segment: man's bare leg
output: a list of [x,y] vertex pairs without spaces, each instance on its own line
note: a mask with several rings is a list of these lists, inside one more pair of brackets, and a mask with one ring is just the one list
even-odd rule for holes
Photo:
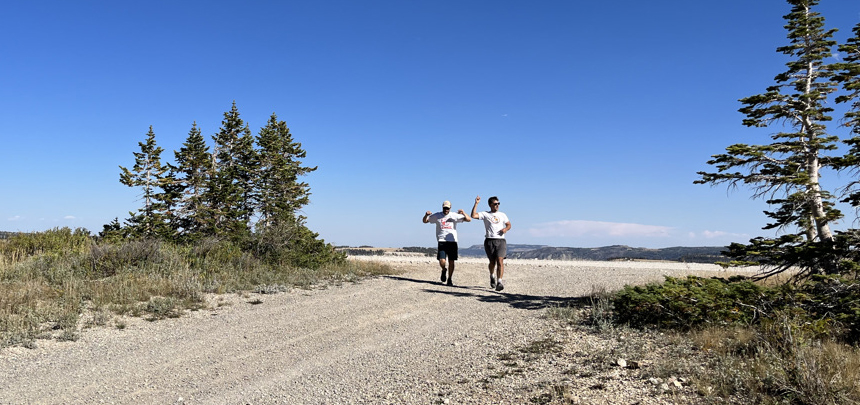
[[496,285],[495,290],[500,291],[504,289],[503,283],[504,267],[504,258],[500,257],[496,259],[497,263],[496,267],[497,271]]

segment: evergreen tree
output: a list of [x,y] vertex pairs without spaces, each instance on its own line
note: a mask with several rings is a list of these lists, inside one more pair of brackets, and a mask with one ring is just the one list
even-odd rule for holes
[[835,272],[835,266],[825,255],[834,240],[830,224],[842,216],[833,206],[833,195],[821,187],[822,170],[833,166],[834,160],[825,153],[835,149],[838,138],[827,133],[825,123],[831,120],[832,109],[826,105],[827,97],[838,89],[831,79],[832,67],[825,62],[836,42],[831,39],[835,30],[825,30],[823,17],[811,10],[818,0],[787,0],[792,6],[791,12],[786,15],[789,44],[776,50],[791,57],[786,71],[775,76],[776,84],[767,88],[767,92],[739,100],[745,105],[739,111],[746,115],[743,124],[752,127],[766,127],[779,122],[791,130],[772,135],[773,142],[765,145],[736,144],[728,147],[726,154],[716,155],[707,163],[716,166],[718,173],[698,172],[701,177],[696,183],[747,185],[753,187],[755,198],[764,197],[777,210],[765,212],[774,221],[763,228],[796,231],[776,239],[756,238],[748,245],[733,244],[730,249],[729,255],[739,260],[754,261],[773,267],[773,274],[792,266],[801,266],[808,272]]
[[[842,121],[842,125],[850,129],[851,137],[843,142],[850,146],[848,151],[838,162],[837,167],[841,170],[849,170],[855,179],[845,186],[843,202],[849,203],[855,210],[855,218],[860,208],[860,180],[855,180],[860,172],[860,22],[853,29],[853,36],[838,48],[840,53],[844,54],[843,62],[837,64],[838,71],[834,78],[837,82],[841,82],[844,93],[835,99],[837,103],[848,104],[848,109]],[[860,252],[857,248],[860,244],[860,229],[849,229],[843,232],[837,232],[835,249],[839,252],[839,258],[840,272],[860,274]]]
[[182,236],[191,239],[196,239],[204,234],[206,229],[215,225],[208,221],[211,217],[204,196],[212,167],[212,157],[200,130],[194,122],[185,142],[180,150],[174,152],[176,164],[176,169],[181,185],[177,190],[181,195],[177,214],[178,222],[178,228]]
[[238,140],[235,151],[235,168],[236,184],[241,192],[241,198],[236,209],[241,213],[240,217],[246,227],[250,226],[251,218],[255,213],[258,197],[256,184],[259,177],[259,156],[257,151],[254,147],[254,138],[247,124]]
[[[274,113],[255,139],[241,118],[234,102],[231,110],[225,113],[220,130],[213,137],[215,147],[211,154],[195,121],[182,148],[174,152],[176,164],[161,165],[160,155],[164,151],[156,145],[155,134],[150,126],[146,141],[138,143],[142,151],[135,153],[135,166],[131,171],[121,166],[120,182],[130,187],[142,187],[143,206],[127,220],[128,226],[121,227],[118,220],[104,226],[101,239],[113,241],[129,237],[144,237],[191,241],[207,236],[241,242],[238,246],[273,266],[295,266],[312,268],[345,261],[345,257],[305,226],[305,218],[295,213],[309,201],[310,187],[298,178],[318,168],[303,166],[301,160],[307,156],[300,143],[294,141],[288,127]],[[252,233],[250,227],[251,217],[260,215],[257,231]]]
[[160,156],[164,149],[157,146],[152,126],[149,126],[146,142],[139,142],[140,152],[134,152],[135,164],[131,170],[121,166],[120,182],[126,186],[142,188],[142,195],[143,205],[136,213],[130,212],[130,217],[127,221],[129,225],[129,232],[131,236],[152,238],[161,237],[165,234],[168,227],[165,214],[166,207],[161,189],[164,183],[163,179],[168,167],[161,165]]
[[117,218],[107,224],[103,225],[103,229],[98,236],[101,240],[109,242],[116,242],[123,239],[127,236],[125,231]]
[[234,101],[230,112],[225,112],[220,130],[213,138],[215,145],[213,156],[213,168],[206,191],[206,200],[213,223],[209,231],[213,236],[245,237],[249,231],[248,220],[253,213],[252,202],[248,201],[252,192],[250,186],[253,170],[252,166],[254,152],[251,132],[240,116]]
[[[853,29],[854,36],[848,39],[845,44],[839,46],[839,51],[844,54],[843,63],[837,64],[838,71],[834,79],[841,84],[846,93],[836,98],[836,103],[849,103],[849,110],[845,113],[842,125],[850,129],[852,136],[843,142],[851,147],[839,163],[838,168],[852,170],[856,176],[860,171],[860,22]],[[860,190],[856,190],[860,181],[855,180],[846,187],[847,195],[844,201],[849,203],[854,207],[860,207]]]
[[257,143],[259,147],[259,158],[258,203],[257,209],[260,217],[258,226],[264,226],[276,225],[280,222],[285,221],[292,222],[296,217],[295,213],[309,202],[310,189],[307,183],[299,181],[299,177],[315,171],[318,167],[304,167],[300,159],[306,158],[306,151],[301,148],[301,143],[295,142],[289,129],[284,121],[280,121],[273,112],[266,126],[261,129],[257,138]]
[[156,198],[162,202],[164,210],[163,214],[166,227],[162,230],[162,239],[173,241],[177,240],[180,235],[181,227],[181,221],[180,216],[182,192],[184,185],[181,180],[177,178],[177,168],[169,163],[164,166],[167,170],[165,175],[161,178],[160,185],[161,192],[156,194]]

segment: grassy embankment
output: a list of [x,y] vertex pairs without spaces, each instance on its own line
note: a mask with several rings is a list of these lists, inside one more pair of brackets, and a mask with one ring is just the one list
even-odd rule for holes
[[[668,379],[681,376],[703,403],[729,404],[860,404],[860,352],[856,338],[857,282],[826,278],[806,283],[809,287],[774,284],[772,280],[753,284],[750,280],[730,283],[713,279],[688,278],[613,292],[600,291],[592,294],[589,306],[550,309],[547,316],[590,333],[598,333],[610,342],[605,350],[613,358],[637,359],[652,356],[656,350],[660,359],[641,371],[642,378]],[[565,390],[546,392],[548,403],[565,403]],[[592,353],[593,367],[606,367],[607,361],[600,353]],[[817,312],[820,302],[825,302],[825,311]],[[825,291],[816,299],[814,291]]]
[[205,295],[238,292],[272,293],[330,283],[348,282],[367,276],[393,273],[393,269],[381,264],[337,260],[312,268],[270,263],[228,242],[204,241],[190,245],[177,245],[156,241],[126,241],[115,243],[96,242],[88,233],[66,229],[20,235],[0,241],[0,347],[14,346],[33,347],[38,339],[76,340],[83,328],[100,325],[124,328],[122,316],[129,315],[152,320],[180,316],[183,311],[200,309],[207,305]]

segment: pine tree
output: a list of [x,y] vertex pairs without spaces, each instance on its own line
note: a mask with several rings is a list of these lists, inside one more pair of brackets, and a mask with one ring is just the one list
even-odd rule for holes
[[114,218],[114,220],[107,224],[103,225],[103,230],[99,233],[98,237],[103,241],[112,242],[116,242],[121,240],[127,236],[126,233],[118,219],[119,218]]
[[234,101],[230,112],[225,112],[220,130],[213,138],[215,145],[213,156],[213,168],[206,191],[206,202],[214,222],[210,232],[215,236],[238,237],[246,236],[249,232],[248,220],[253,213],[253,203],[249,200],[252,196],[251,180],[254,151],[251,133],[248,127],[240,117]]
[[756,238],[748,245],[732,244],[729,253],[733,258],[754,261],[772,267],[775,273],[795,265],[803,267],[809,272],[833,272],[836,268],[822,255],[834,241],[830,224],[842,216],[834,207],[833,195],[821,187],[822,170],[833,166],[834,160],[825,152],[835,150],[838,138],[827,133],[825,123],[831,121],[832,108],[827,107],[827,97],[838,89],[831,79],[833,67],[825,63],[836,43],[832,38],[835,30],[825,30],[823,17],[811,10],[818,0],[787,0],[792,6],[791,12],[786,15],[789,45],[776,49],[792,58],[786,65],[788,69],[775,77],[776,84],[767,88],[767,92],[739,100],[745,105],[739,111],[746,115],[743,124],[750,127],[767,127],[780,122],[791,131],[773,134],[773,142],[765,145],[736,144],[728,147],[726,154],[716,155],[708,163],[717,167],[717,173],[699,172],[701,179],[694,183],[727,184],[734,186],[740,184],[751,186],[756,198],[767,197],[767,203],[777,208],[765,213],[774,221],[763,228],[797,231],[776,239]]
[[[853,29],[854,36],[848,39],[845,44],[839,46],[839,51],[845,55],[842,63],[837,64],[838,71],[834,79],[841,84],[846,93],[836,98],[836,103],[849,103],[849,109],[845,114],[841,124],[851,130],[852,137],[844,141],[850,148],[838,165],[839,169],[849,169],[856,174],[860,173],[860,22]],[[854,207],[860,207],[860,192],[857,188],[860,182],[855,180],[846,187],[847,197],[842,201],[850,203]]]
[[161,230],[160,238],[166,240],[175,241],[179,238],[181,222],[179,215],[181,207],[181,202],[182,192],[184,185],[177,177],[177,168],[169,163],[165,165],[166,172],[159,180],[159,184],[160,192],[156,193],[155,199],[161,202],[163,209],[163,221],[165,226]]
[[239,204],[236,208],[241,213],[240,217],[247,228],[250,224],[251,218],[255,213],[255,209],[258,199],[256,182],[258,181],[259,173],[259,158],[258,153],[254,147],[254,138],[247,124],[238,140],[235,151],[236,161],[235,169],[236,177],[236,185],[241,191],[241,197]]
[[209,214],[208,207],[205,203],[204,195],[212,168],[212,159],[207,146],[200,130],[194,122],[185,142],[180,150],[174,152],[176,164],[176,169],[181,185],[178,190],[181,194],[180,203],[177,214],[178,220],[178,228],[182,236],[191,239],[196,239],[204,235],[207,227],[215,227],[208,219],[213,217]]
[[150,125],[145,142],[139,142],[140,152],[134,152],[135,164],[131,171],[121,166],[120,182],[126,186],[142,188],[142,195],[143,205],[136,213],[130,212],[130,217],[127,221],[129,225],[129,232],[131,236],[139,237],[156,238],[165,235],[167,226],[165,215],[166,207],[163,200],[163,196],[160,192],[167,167],[162,165],[160,158],[163,148],[157,146],[152,126]]
[[265,127],[261,128],[257,140],[259,147],[259,158],[260,162],[258,188],[258,210],[260,217],[258,225],[265,226],[275,225],[283,221],[291,221],[297,217],[296,212],[309,202],[310,189],[307,183],[299,181],[299,177],[315,171],[318,167],[304,167],[300,159],[306,158],[306,151],[301,148],[301,143],[295,142],[289,129],[284,121],[279,121],[274,112]]

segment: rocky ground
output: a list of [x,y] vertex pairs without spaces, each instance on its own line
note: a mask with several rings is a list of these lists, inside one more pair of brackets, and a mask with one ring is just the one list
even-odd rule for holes
[[84,330],[78,342],[39,342],[36,349],[10,348],[0,350],[0,403],[147,403],[288,404],[665,404],[702,402],[701,388],[690,384],[688,376],[661,373],[660,358],[679,354],[671,339],[624,330],[602,334],[546,315],[554,308],[572,305],[587,306],[589,294],[600,289],[614,290],[628,284],[662,280],[664,275],[721,274],[717,266],[672,263],[508,261],[504,292],[490,290],[485,260],[465,258],[458,263],[452,287],[441,285],[436,261],[425,257],[361,257],[357,260],[386,260],[403,273],[347,284],[268,295],[251,294],[211,296],[210,308],[189,313],[180,318],[149,322],[138,319],[123,319],[123,328],[105,327]]

